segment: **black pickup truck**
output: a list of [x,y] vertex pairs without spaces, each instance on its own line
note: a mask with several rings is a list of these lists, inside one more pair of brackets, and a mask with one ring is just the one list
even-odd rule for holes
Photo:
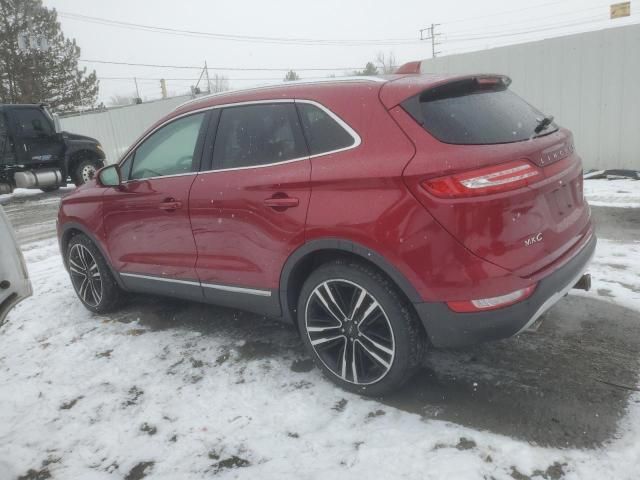
[[105,155],[100,143],[96,139],[66,132],[57,132],[54,121],[45,105],[30,105],[0,104],[0,194],[12,192],[14,188],[38,188],[44,191],[53,191],[66,184],[70,180],[78,186],[93,178],[97,170],[104,165]]

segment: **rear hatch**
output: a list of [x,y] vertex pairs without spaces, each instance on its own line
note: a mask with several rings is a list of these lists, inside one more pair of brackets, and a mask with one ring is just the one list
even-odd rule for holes
[[571,133],[556,124],[509,89],[510,80],[503,76],[471,76],[440,83],[406,99],[390,112],[416,145],[417,153],[404,172],[407,185],[416,197],[443,227],[475,254],[495,264],[525,277],[540,271],[555,261],[580,241],[590,227],[590,213],[583,197],[581,160],[575,152]]

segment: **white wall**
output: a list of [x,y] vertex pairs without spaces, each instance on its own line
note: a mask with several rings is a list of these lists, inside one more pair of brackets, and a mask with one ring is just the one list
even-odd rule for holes
[[421,67],[423,73],[499,73],[509,75],[513,81],[511,88],[545,113],[554,115],[558,123],[573,131],[578,152],[582,156],[586,169],[625,168],[640,169],[640,25],[626,26],[475,52],[423,60]]
[[189,100],[191,96],[181,96],[135,105],[112,108],[102,112],[91,113],[59,118],[61,130],[93,137],[100,141],[105,151],[108,163],[115,163],[136,139],[153,124],[181,104]]

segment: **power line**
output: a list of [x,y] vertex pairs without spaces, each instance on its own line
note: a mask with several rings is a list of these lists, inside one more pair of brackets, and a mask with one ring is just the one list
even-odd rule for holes
[[487,28],[491,29],[505,27],[510,28],[516,25],[530,24],[538,21],[551,19],[558,20],[562,17],[568,16],[571,17],[561,21],[564,21],[578,19],[576,13],[582,13],[591,12],[595,10],[602,10],[609,5],[601,5],[599,6],[581,9],[575,9],[565,12],[558,12],[552,15],[547,15],[540,17],[527,18],[522,20],[504,23],[493,24],[479,29],[475,28],[468,30],[455,30],[456,34],[472,34],[484,33]]
[[[237,67],[213,67],[209,66],[208,70],[225,71],[271,71],[286,72],[290,70],[299,71],[326,71],[349,70],[356,70],[362,67],[357,67],[305,68],[294,68],[290,67],[280,68],[259,68]],[[136,66],[158,68],[189,69],[202,70],[202,66],[170,65],[156,64],[139,63],[90,59],[79,59],[79,61],[88,63],[109,64],[117,65]]]
[[557,6],[559,0],[555,0],[541,4],[528,6],[523,8],[515,9],[499,12],[495,12],[490,14],[484,15],[479,16],[467,17],[460,19],[451,20],[446,22],[441,22],[445,25],[464,22],[486,18],[491,18],[497,16],[513,13],[516,13],[528,10],[541,8],[546,6],[555,5]]
[[506,37],[518,36],[522,35],[555,30],[561,28],[589,25],[602,21],[608,21],[608,19],[597,17],[590,18],[592,19],[575,22],[558,24],[527,30],[522,30],[513,32],[497,33],[484,35],[480,34],[476,36],[460,36],[460,37],[453,35],[447,38],[447,42],[464,42],[478,40],[488,40]]
[[228,34],[199,31],[172,28],[121,21],[65,12],[57,12],[61,17],[74,20],[129,29],[191,37],[203,37],[220,40],[256,43],[309,45],[344,46],[393,45],[415,44],[419,41],[414,38],[361,39],[332,39],[277,37],[244,35]]

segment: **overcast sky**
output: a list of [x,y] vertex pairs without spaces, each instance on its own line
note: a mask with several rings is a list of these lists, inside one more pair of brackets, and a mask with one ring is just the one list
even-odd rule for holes
[[[70,0],[44,0],[44,5],[58,9],[65,36],[76,39],[84,59],[149,64],[197,66],[207,63],[229,78],[233,88],[276,82],[284,77],[285,71],[268,72],[233,70],[231,68],[328,68],[334,71],[298,71],[302,78],[322,77],[332,74],[341,75],[355,67],[362,68],[380,52],[393,52],[399,63],[431,57],[430,41],[419,41],[419,30],[439,22],[436,33],[440,33],[438,50],[444,55],[637,22],[640,18],[640,0],[632,0],[632,18],[609,20],[609,2],[601,0],[511,0],[469,0],[436,2],[424,0],[314,0],[229,1],[201,0],[112,0],[108,1]],[[100,100],[107,102],[115,94],[129,95],[136,91],[132,77],[139,77],[140,96],[151,99],[160,97],[159,78],[166,78],[169,94],[185,93],[199,75],[196,69],[153,68],[88,62],[80,64],[95,69],[100,80]],[[72,18],[64,14],[80,15],[143,25],[210,33],[260,37],[299,38],[339,42],[329,45],[307,44],[303,45],[251,42],[151,32],[98,23],[91,19]],[[380,42],[354,46],[341,40],[365,41],[394,39],[395,44]]]

